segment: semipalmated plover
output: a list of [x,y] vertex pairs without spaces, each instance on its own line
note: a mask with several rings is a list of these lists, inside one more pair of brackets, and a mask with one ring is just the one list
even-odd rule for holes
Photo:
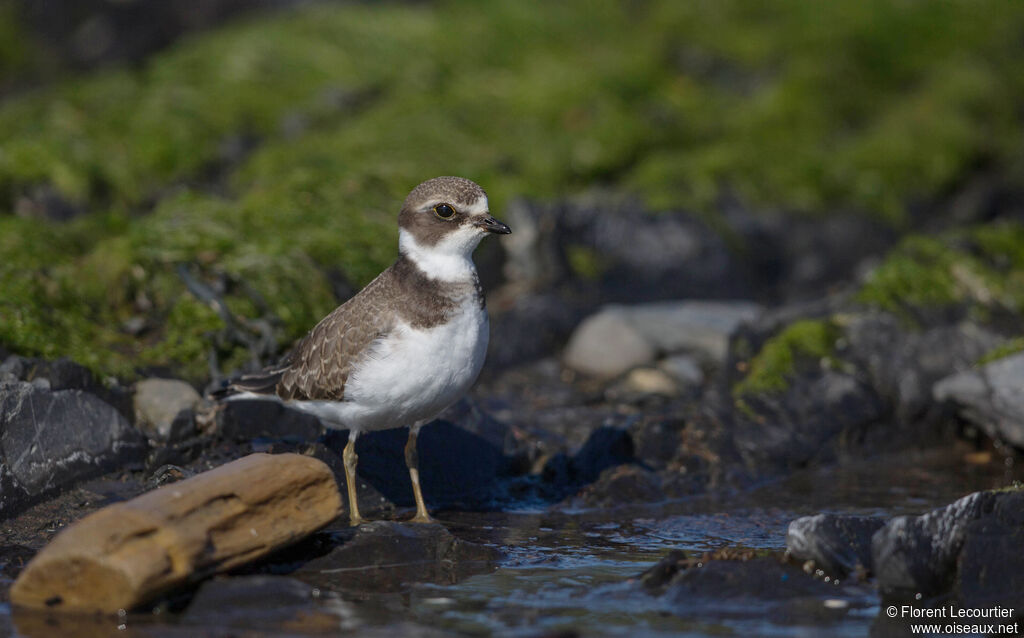
[[413,522],[430,522],[419,484],[417,445],[418,430],[466,392],[479,374],[488,344],[489,327],[484,298],[472,254],[482,238],[491,233],[509,234],[510,228],[490,215],[487,194],[475,182],[457,177],[440,177],[421,183],[408,194],[399,214],[399,254],[397,260],[357,294],[320,321],[277,366],[230,381],[220,393],[227,398],[257,398],[279,401],[320,418],[327,427],[350,430],[343,456],[352,524],[361,523],[355,488],[356,462],[355,443],[361,432],[409,426],[410,430],[405,452],[417,508]]

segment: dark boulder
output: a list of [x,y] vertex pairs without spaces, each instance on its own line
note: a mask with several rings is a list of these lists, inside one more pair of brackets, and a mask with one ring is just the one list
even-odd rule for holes
[[[422,491],[427,504],[432,507],[486,507],[495,496],[499,479],[507,466],[507,459],[498,448],[483,437],[463,429],[453,423],[437,420],[423,427],[418,436],[418,457]],[[393,503],[400,506],[413,506],[414,501],[408,469],[405,461],[404,450],[408,437],[407,427],[363,433],[357,440],[356,451],[359,457],[357,469],[358,475]],[[325,438],[326,445],[340,455],[348,439],[348,431],[331,430]]]
[[871,568],[871,541],[873,534],[886,522],[879,517],[845,516],[830,514],[820,514],[794,520],[789,525],[786,538],[787,549],[790,555],[800,561],[813,561],[816,567],[833,576],[843,578],[852,573],[866,574]]
[[854,433],[880,421],[887,415],[886,406],[873,389],[857,378],[841,372],[825,370],[815,374],[805,374],[795,378],[782,393],[743,397],[753,414],[742,413],[733,437],[737,449],[749,466],[770,471],[782,471],[802,467],[813,461],[830,461],[836,458],[847,438],[841,435]]
[[314,416],[286,406],[276,401],[253,399],[239,399],[224,402],[216,414],[218,429],[222,437],[237,441],[248,441],[254,439],[284,439],[300,441],[311,441],[316,439],[323,429],[319,419]]
[[1024,545],[1024,490],[996,493],[994,505],[990,513],[967,524],[962,545],[956,567],[955,595],[964,607],[979,608],[997,606],[1016,608],[1015,618],[1019,618],[1024,611],[1024,554],[1021,550]]
[[[603,426],[592,431],[590,435],[576,454],[571,456],[564,453],[553,454],[547,461],[540,474],[543,484],[543,492],[548,499],[556,500],[576,493],[581,487],[595,482],[605,470],[635,461],[633,442],[629,432],[622,428]],[[603,501],[607,497],[602,490],[598,489],[591,496],[598,501]]]
[[954,373],[972,368],[979,359],[1002,341],[998,336],[971,322],[939,326],[924,330],[909,329],[905,320],[886,313],[867,313],[853,316],[845,325],[845,334],[849,344],[847,358],[865,372],[871,386],[891,406],[899,423],[909,423],[921,417],[934,403],[932,389],[937,381]]
[[95,395],[118,410],[130,423],[134,423],[134,411],[131,390],[112,382],[107,384],[101,383],[89,369],[65,357],[53,360],[12,355],[6,358],[0,366],[0,382],[17,380],[34,383],[42,389],[48,389],[52,391],[65,390],[82,390]]
[[603,426],[594,430],[582,447],[572,458],[570,462],[570,470],[575,481],[584,484],[593,482],[608,468],[635,461],[633,441],[628,431],[621,428]]
[[965,370],[942,380],[933,387],[933,394],[938,401],[949,401],[955,405],[963,417],[980,428],[996,441],[1005,442],[1019,449],[1024,449],[1024,393],[1020,392],[1024,384],[1024,353],[1019,353],[992,362],[979,369]]
[[964,497],[949,505],[919,516],[902,516],[894,518],[876,532],[872,539],[872,562],[882,594],[898,597],[912,596],[917,594],[934,595],[948,591],[954,583],[958,559],[971,523],[990,516],[999,497],[995,492],[977,492]]
[[45,390],[30,382],[0,383],[0,511],[0,515],[7,516],[49,494],[78,482],[130,464],[142,462],[147,449],[145,439],[120,412],[94,395],[80,390]]
[[595,482],[584,487],[573,500],[574,504],[589,507],[610,507],[640,503],[651,503],[666,499],[661,477],[654,472],[634,464],[628,464],[607,468]]

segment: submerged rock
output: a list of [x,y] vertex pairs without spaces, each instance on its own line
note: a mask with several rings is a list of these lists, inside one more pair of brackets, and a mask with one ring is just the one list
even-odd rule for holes
[[0,506],[0,516],[6,516],[54,491],[112,470],[142,462],[146,451],[145,439],[120,412],[94,395],[80,390],[47,390],[26,382],[0,383]]
[[830,514],[820,514],[794,520],[789,525],[786,537],[787,549],[791,556],[800,561],[813,561],[816,567],[833,576],[842,578],[851,573],[867,574],[871,567],[871,540],[874,533],[886,523],[879,517],[845,516]]
[[842,619],[851,607],[851,600],[862,597],[859,592],[852,594],[835,583],[813,578],[794,566],[783,563],[772,557],[757,557],[752,550],[733,550],[727,548],[716,552],[691,556],[679,551],[673,552],[638,578],[648,593],[661,597],[673,614],[684,617],[715,618],[724,614],[762,620],[766,618],[776,625],[808,624],[825,625]]
[[584,487],[573,501],[575,504],[590,507],[610,507],[640,503],[653,503],[666,498],[659,475],[654,472],[633,464],[612,467],[605,470],[594,483]]
[[953,402],[965,418],[979,427],[995,440],[1006,442],[1020,449],[1024,449],[1024,353],[1018,353],[992,362],[979,369],[961,372],[942,379],[933,387],[933,394],[936,400]]
[[378,521],[354,527],[335,530],[329,534],[332,547],[329,551],[305,563],[292,573],[296,578],[321,587],[339,591],[360,593],[402,591],[409,583],[418,582],[452,584],[471,575],[491,571],[501,554],[497,549],[457,539],[441,524],[421,524]]
[[204,628],[223,627],[263,632],[272,631],[285,631],[297,633],[321,633],[351,625],[355,610],[353,605],[300,580],[288,577],[265,575],[250,575],[215,579],[203,584],[193,597],[181,619],[182,624]]

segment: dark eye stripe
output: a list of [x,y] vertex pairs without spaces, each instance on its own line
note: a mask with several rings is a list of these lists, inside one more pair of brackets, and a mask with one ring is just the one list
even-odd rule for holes
[[443,219],[449,219],[455,215],[456,213],[455,209],[450,205],[446,203],[442,203],[435,206],[433,210],[437,216]]

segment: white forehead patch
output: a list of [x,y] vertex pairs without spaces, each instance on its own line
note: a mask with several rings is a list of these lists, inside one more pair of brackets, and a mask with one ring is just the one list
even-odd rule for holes
[[466,208],[465,213],[471,215],[475,215],[484,214],[489,212],[489,204],[487,196],[480,196],[473,204]]

